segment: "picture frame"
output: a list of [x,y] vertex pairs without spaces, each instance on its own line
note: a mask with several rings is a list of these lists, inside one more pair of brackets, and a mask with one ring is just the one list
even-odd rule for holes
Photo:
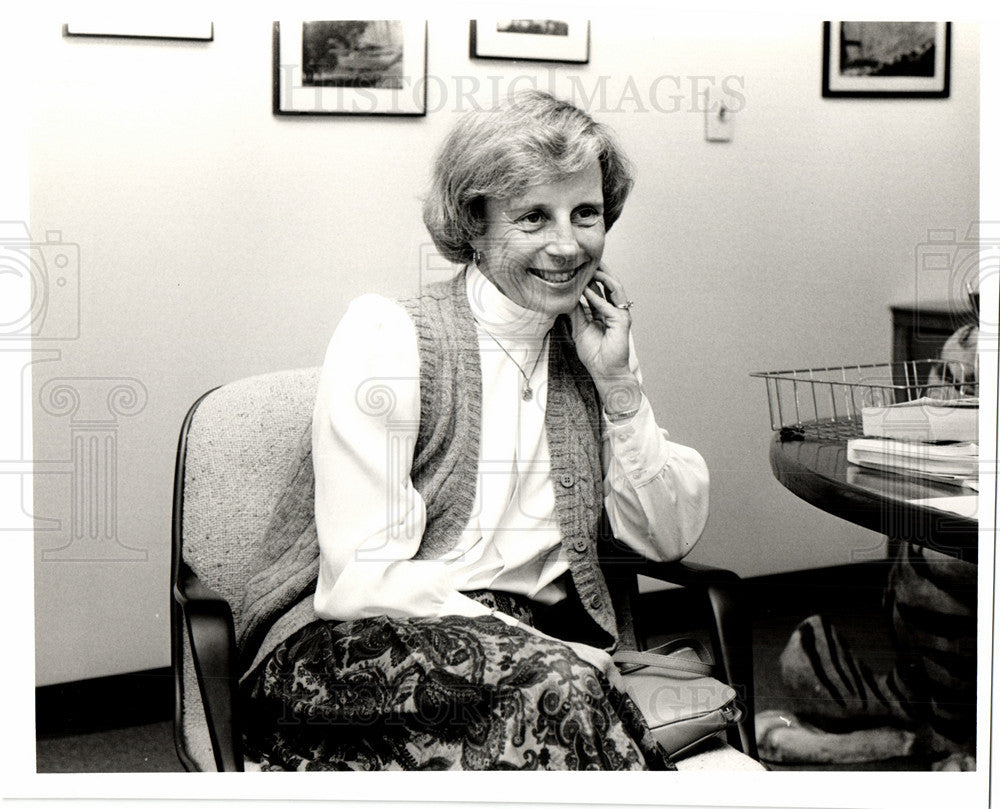
[[947,98],[950,94],[951,22],[856,22],[826,21],[823,26],[823,45],[822,96],[828,98]]
[[354,20],[308,21],[273,21],[273,114],[281,115],[425,116],[427,109],[427,20]]
[[209,21],[140,19],[118,16],[111,18],[90,17],[71,20],[63,24],[63,37],[85,37],[201,41],[214,41],[214,22]]
[[474,58],[585,64],[589,62],[590,42],[590,21],[570,18],[555,19],[525,19],[513,20],[479,19],[470,21],[470,57]]

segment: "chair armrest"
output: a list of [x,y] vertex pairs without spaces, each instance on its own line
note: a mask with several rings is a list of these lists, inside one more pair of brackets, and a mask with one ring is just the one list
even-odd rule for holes
[[754,707],[752,626],[748,610],[744,603],[743,582],[737,574],[728,570],[691,562],[679,561],[668,563],[644,561],[636,565],[637,574],[704,592],[713,618],[710,633],[711,643],[720,677],[730,684],[742,690],[743,719],[730,739],[730,743],[740,746],[744,752],[756,759],[757,753],[754,726]]
[[242,734],[236,714],[238,686],[238,674],[235,668],[237,656],[233,618],[230,606],[226,599],[205,585],[186,563],[181,562],[173,590],[173,596],[181,611],[188,632],[192,654],[216,764],[219,771],[243,771]]
[[688,587],[706,587],[713,584],[723,587],[734,584],[739,587],[741,580],[737,574],[729,570],[712,566],[686,561],[664,562],[656,562],[643,560],[637,564],[637,573],[666,582]]

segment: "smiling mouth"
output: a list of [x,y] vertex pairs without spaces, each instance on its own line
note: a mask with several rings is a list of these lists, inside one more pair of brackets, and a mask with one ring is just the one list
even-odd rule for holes
[[572,281],[586,264],[582,264],[574,269],[560,271],[548,270],[542,270],[529,267],[528,272],[534,276],[550,284],[564,284]]

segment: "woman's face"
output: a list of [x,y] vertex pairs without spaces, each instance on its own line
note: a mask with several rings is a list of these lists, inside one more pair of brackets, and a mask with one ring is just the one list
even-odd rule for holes
[[577,304],[584,289],[598,268],[605,242],[604,206],[600,165],[596,158],[587,168],[552,182],[529,187],[522,195],[504,200],[488,198],[485,203],[486,232],[471,245],[481,252],[480,269],[503,294],[523,307],[554,316],[570,312]]

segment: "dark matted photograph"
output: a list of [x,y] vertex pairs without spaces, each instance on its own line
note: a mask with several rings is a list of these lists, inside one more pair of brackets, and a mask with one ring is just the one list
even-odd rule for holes
[[824,23],[823,96],[828,97],[948,97],[950,88],[950,23],[934,22],[844,21]]
[[517,33],[559,36],[569,36],[569,24],[565,21],[557,20],[515,19],[513,20],[501,20],[497,22],[496,28],[499,33]]
[[366,21],[318,21],[304,22],[302,30],[302,57],[303,85],[311,87],[369,87],[396,90],[403,89],[402,67],[404,48],[402,23],[398,20],[370,20]]
[[275,114],[337,114],[424,115],[426,111],[426,23],[400,20],[332,20],[332,21],[274,22],[274,82],[273,105]]
[[504,20],[480,19],[470,21],[470,56],[480,58],[577,63],[589,62],[590,21],[561,19],[510,19]]

